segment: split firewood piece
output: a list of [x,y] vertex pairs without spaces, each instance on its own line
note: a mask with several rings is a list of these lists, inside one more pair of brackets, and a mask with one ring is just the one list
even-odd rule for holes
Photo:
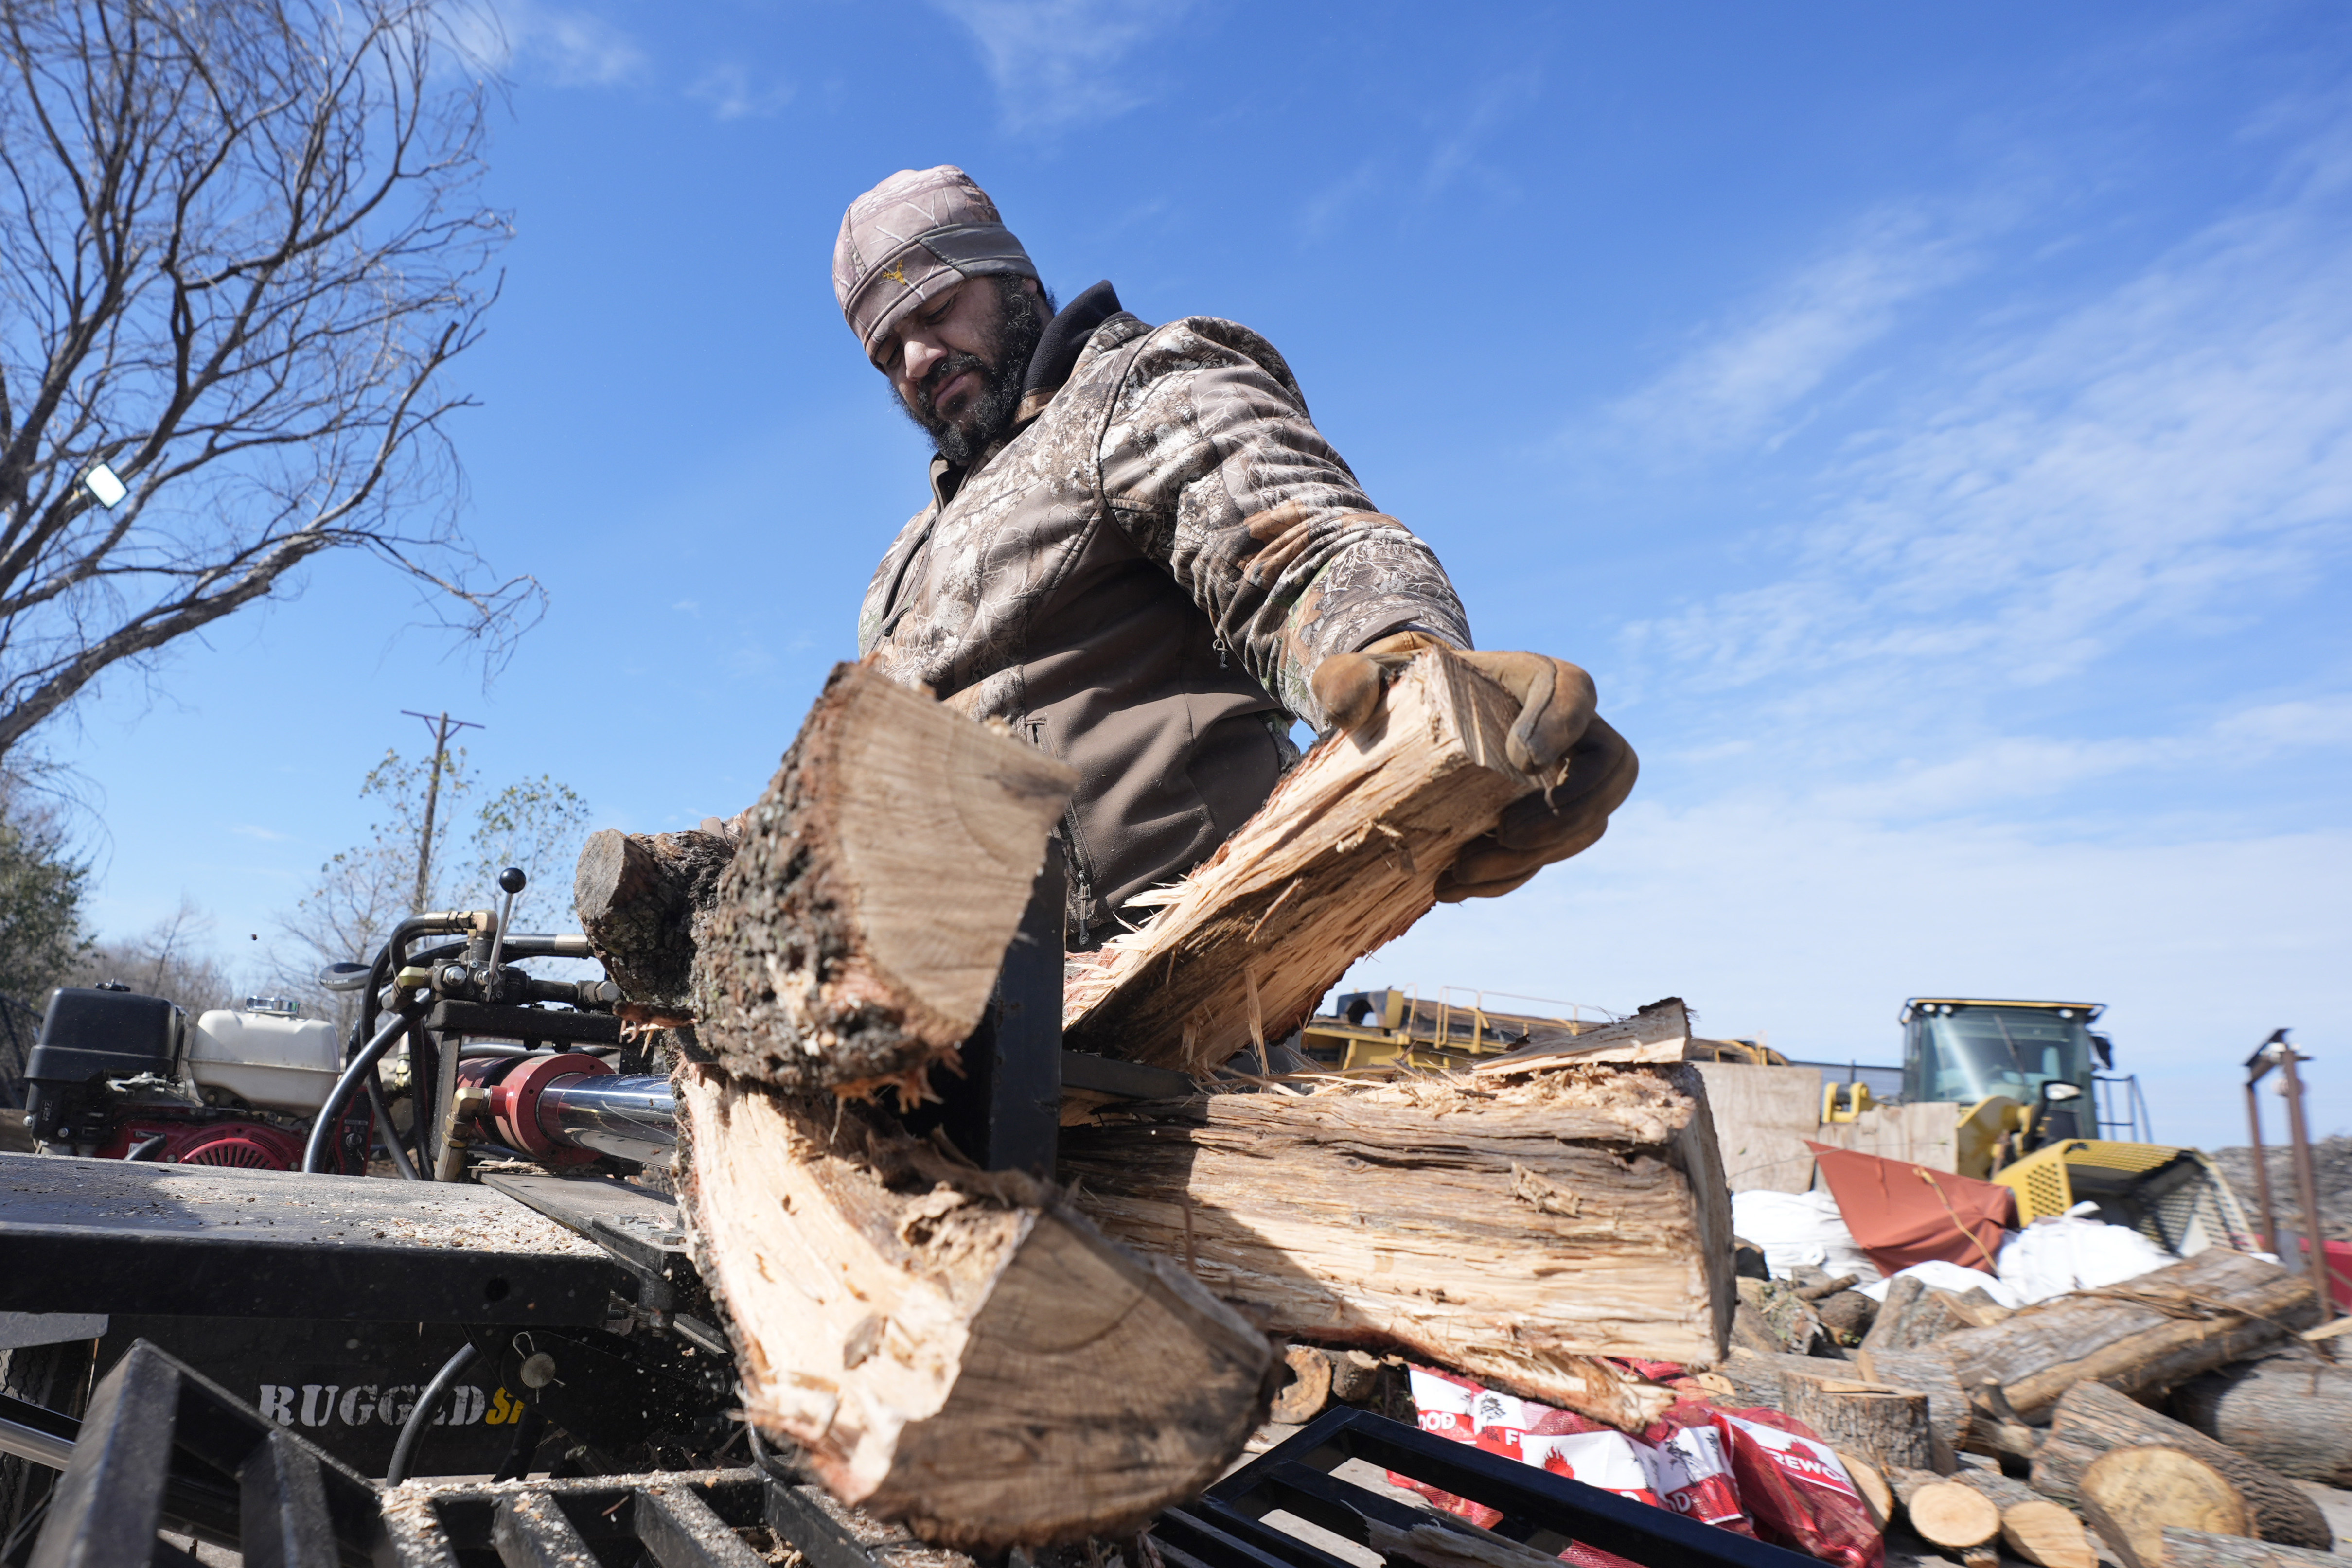
[[2000,1511],[2002,1539],[2013,1553],[2042,1568],[2095,1568],[2097,1556],[2080,1521],[2069,1509],[2039,1494],[2025,1484],[1997,1472],[1964,1467],[1950,1479],[1987,1497]]
[[1990,1550],[2001,1532],[2000,1510],[1981,1493],[1926,1470],[1890,1467],[1885,1477],[1900,1502],[1911,1530],[1930,1545],[1966,1563],[1997,1560],[1997,1552]]
[[1134,1258],[1042,1185],[1016,1173],[982,1173],[898,1131],[879,1111],[820,1092],[780,1092],[688,1061],[677,1073],[682,1200],[695,1260],[730,1321],[747,1416],[765,1432],[795,1444],[833,1495],[942,1543],[998,1547],[1121,1534],[1207,1484],[1237,1455],[1266,1408],[1275,1361],[1265,1338],[1180,1268]]
[[1858,1454],[1839,1449],[1836,1456],[1847,1471],[1872,1518],[1872,1522],[1883,1534],[1896,1516],[1896,1504],[1891,1489],[1880,1469]]
[[2068,1293],[2023,1309],[1996,1323],[1947,1334],[1941,1343],[1963,1387],[2000,1386],[2015,1412],[2030,1422],[2038,1419],[2078,1382],[2102,1382],[2126,1395],[2157,1394],[2207,1370],[2253,1353],[2317,1319],[2318,1311],[2306,1276],[2218,1245],[2185,1260],[2102,1289]]
[[2338,1555],[2234,1536],[2168,1526],[2161,1532],[2166,1568],[2341,1568],[2344,1559]]
[[893,1081],[919,1098],[929,1065],[954,1058],[980,1019],[1045,858],[1049,833],[1077,781],[1075,773],[1003,729],[979,723],[861,664],[837,665],[766,792],[744,816],[740,843],[719,879],[712,905],[698,924],[692,993],[698,1046],[730,1071],[776,1086],[861,1091]]
[[1731,1296],[1728,1202],[1696,1069],[1569,1066],[1499,1082],[1462,1074],[1329,1084],[1312,1094],[1226,1093],[1107,1108],[1088,1125],[1063,1130],[1059,1170],[1079,1206],[1117,1239],[1192,1270],[1210,1289],[1274,1331],[1319,1343],[1400,1351],[1526,1396],[1634,1429],[1654,1418],[1674,1395],[1597,1360],[1619,1355],[1706,1366],[1722,1358]]
[[1838,1448],[1856,1450],[1877,1466],[1926,1469],[1933,1468],[1928,1396],[1923,1393],[1870,1383],[1789,1373],[1783,1375],[1783,1412],[1812,1428],[1822,1439]]
[[2226,1367],[2189,1382],[2177,1393],[2176,1406],[2188,1425],[2282,1475],[2340,1489],[2352,1488],[2352,1367],[2319,1362],[2307,1352]]
[[1494,828],[1505,805],[1559,779],[1525,774],[1507,762],[1505,743],[1519,706],[1500,687],[1447,650],[1420,653],[1391,685],[1380,710],[1361,731],[1328,737],[1279,782],[1265,805],[1201,866],[1152,898],[1160,907],[1141,927],[1069,960],[1065,996],[1065,1034],[1071,1048],[1204,1074],[1260,1039],[1272,1043],[1291,1033],[1357,958],[1405,932],[1434,905],[1436,880],[1469,840]]
[[2164,1529],[2172,1526],[2224,1535],[2252,1535],[2252,1517],[2239,1490],[2210,1465],[2171,1448],[2145,1447],[2115,1449],[2099,1457],[2081,1477],[2082,1507],[2092,1526],[2129,1568],[2164,1568]]
[[2079,1496],[2080,1476],[2097,1455],[2116,1448],[2157,1446],[2174,1448],[2208,1464],[2231,1482],[2246,1500],[2262,1537],[2272,1542],[2325,1551],[2333,1546],[2334,1533],[2318,1504],[2290,1479],[2236,1450],[2098,1384],[2080,1384],[2059,1401],[2053,1411],[2046,1463],[2038,1450],[2032,1478],[2035,1488],[2071,1500]]

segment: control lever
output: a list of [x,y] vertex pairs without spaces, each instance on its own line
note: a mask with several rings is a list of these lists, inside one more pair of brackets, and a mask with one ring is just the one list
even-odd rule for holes
[[502,951],[510,924],[515,900],[527,884],[526,873],[519,867],[510,866],[501,871],[498,878],[498,885],[505,895],[499,915],[487,965],[486,976],[491,977],[487,983],[493,985],[499,967]]

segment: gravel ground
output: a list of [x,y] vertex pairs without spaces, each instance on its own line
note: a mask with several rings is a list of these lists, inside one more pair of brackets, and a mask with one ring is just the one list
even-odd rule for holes
[[[2315,1143],[2312,1152],[2321,1211],[2321,1228],[2328,1239],[2352,1240],[2352,1134],[2326,1136]],[[2301,1206],[2286,1148],[2265,1145],[2277,1221],[2284,1227],[2300,1230],[2302,1221]],[[2242,1146],[2211,1151],[2212,1159],[2220,1166],[2251,1213],[2257,1202],[2251,1148]],[[2283,1115],[2267,1118],[2283,1122]],[[2273,1130],[2265,1127],[2266,1139]]]

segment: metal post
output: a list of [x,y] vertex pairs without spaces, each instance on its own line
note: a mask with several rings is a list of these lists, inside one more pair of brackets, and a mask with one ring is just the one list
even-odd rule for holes
[[939,1124],[965,1155],[987,1170],[1022,1169],[1050,1180],[1056,1157],[1062,1080],[1061,1005],[1065,948],[1066,878],[1059,852],[1050,848],[1018,932],[1008,949],[983,1019],[962,1047],[964,1077],[944,1087]]
[[2269,1067],[2266,1063],[2252,1070],[2245,1088],[2250,1130],[2250,1137],[2261,1225],[2260,1235],[2263,1249],[2275,1254],[2279,1249],[2272,1188],[2262,1130],[2258,1085]]
[[2335,1312],[2321,1225],[2315,1177],[2304,1112],[2302,1088],[2296,1068],[2299,1053],[2283,1040],[2280,1060],[2284,1076],[2283,1090],[2287,1102],[2293,1166],[2304,1215],[2305,1241],[2309,1273],[2315,1291],[2321,1323],[2330,1321]]

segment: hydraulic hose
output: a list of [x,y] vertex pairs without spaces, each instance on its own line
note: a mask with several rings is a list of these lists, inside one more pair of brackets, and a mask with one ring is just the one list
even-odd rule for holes
[[300,1168],[304,1173],[317,1173],[323,1154],[341,1122],[345,1108],[364,1076],[373,1074],[379,1061],[409,1026],[411,1019],[405,1012],[396,1012],[356,1055],[339,1078],[313,1122]]
[[401,1179],[414,1181],[421,1179],[400,1142],[384,1103],[378,1077],[372,1073],[365,1079],[365,1089],[370,1102],[373,1123],[378,1134],[382,1139],[396,1173]]
[[437,1372],[420,1396],[401,1430],[384,1478],[386,1487],[396,1487],[404,1481],[424,1431],[430,1423],[432,1410],[476,1355],[475,1346],[469,1342],[462,1345]]

